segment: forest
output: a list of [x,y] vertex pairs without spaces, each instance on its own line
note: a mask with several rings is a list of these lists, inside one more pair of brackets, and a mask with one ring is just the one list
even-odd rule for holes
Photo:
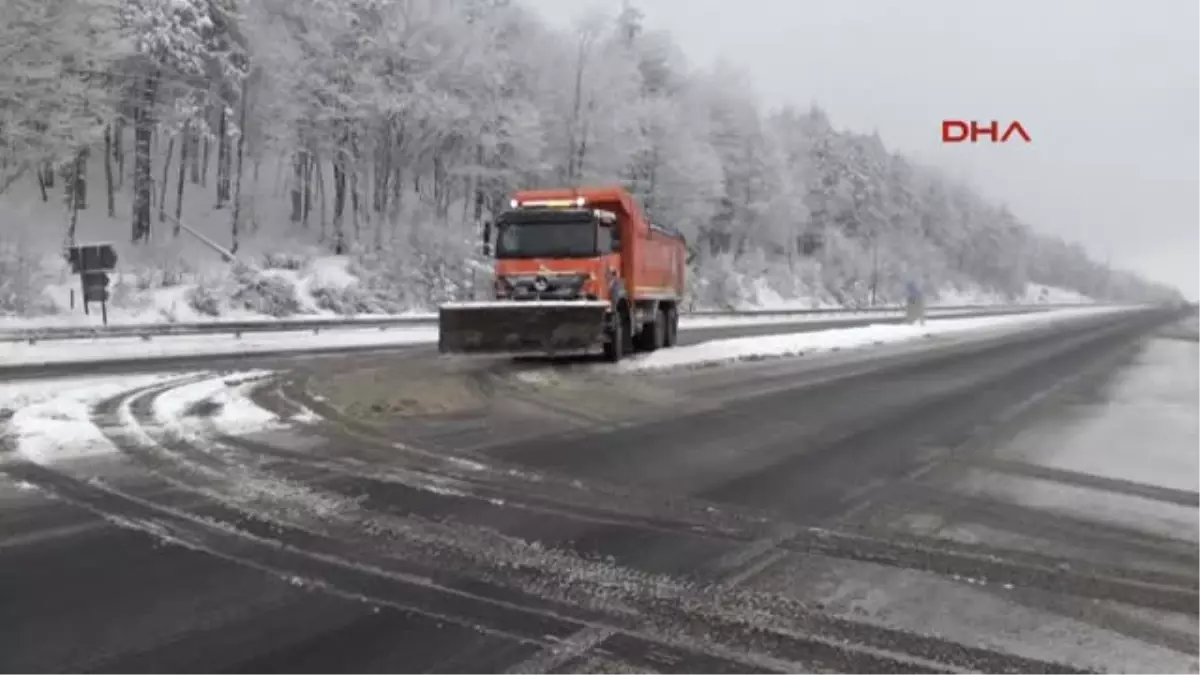
[[[682,230],[691,247],[691,294],[698,305],[733,308],[753,301],[756,288],[825,305],[859,306],[898,301],[912,279],[934,296],[969,289],[1003,298],[1021,298],[1030,283],[1068,289],[1095,299],[1129,301],[1174,299],[1177,292],[1091,259],[1080,245],[1038,233],[1012,213],[942,174],[888,150],[878,136],[836,131],[819,105],[768,109],[758,103],[749,74],[725,62],[700,68],[689,63],[668,32],[649,30],[635,2],[620,11],[587,13],[571,30],[552,28],[518,0],[6,0],[0,4],[0,302],[0,314],[47,311],[38,289],[59,270],[62,246],[103,235],[117,242],[130,269],[141,270],[137,288],[197,282],[204,258],[253,257],[260,265],[236,266],[236,288],[198,284],[188,301],[215,307],[246,286],[263,286],[261,266],[293,266],[282,256],[345,255],[360,282],[354,294],[326,293],[323,305],[341,311],[419,308],[478,292],[481,230],[518,188],[620,183],[640,197],[654,221]],[[207,241],[199,254],[179,242]]]

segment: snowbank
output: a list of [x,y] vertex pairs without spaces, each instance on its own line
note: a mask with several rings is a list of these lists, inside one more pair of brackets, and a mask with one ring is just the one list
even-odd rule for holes
[[1028,284],[1024,302],[1030,304],[1042,303],[1057,304],[1094,304],[1096,300],[1072,290],[1033,283]]
[[[866,318],[892,318],[904,316],[906,312],[894,310],[864,310],[859,312],[844,314],[761,315],[723,316],[685,315],[680,318],[680,329],[691,329],[714,328],[739,325],[769,325],[784,324],[860,322]],[[953,317],[972,313],[973,310],[957,309],[933,309],[927,310],[927,317]],[[770,309],[765,311],[794,311],[789,309]]]
[[892,343],[994,328],[1010,328],[1019,329],[1113,312],[1128,311],[1124,308],[1073,308],[1026,314],[934,320],[927,322],[924,326],[904,324],[876,324],[868,326],[810,332],[716,340],[656,352],[634,357],[618,366],[625,371],[641,371],[716,365],[733,362],[797,356],[826,351]]

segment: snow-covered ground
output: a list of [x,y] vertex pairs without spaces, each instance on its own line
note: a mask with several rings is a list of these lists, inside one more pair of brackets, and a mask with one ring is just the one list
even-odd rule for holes
[[[262,273],[293,289],[298,313],[287,317],[277,317],[241,308],[222,306],[218,315],[198,311],[189,297],[201,283],[192,282],[135,291],[137,297],[115,307],[111,302],[108,311],[108,325],[134,325],[162,323],[276,321],[280,318],[326,319],[330,320],[367,319],[382,316],[409,316],[430,319],[436,315],[429,312],[373,313],[366,312],[352,315],[337,313],[321,306],[316,296],[321,290],[335,289],[341,291],[358,285],[361,281],[349,270],[350,260],[344,256],[314,256],[306,259],[298,269],[263,269]],[[57,312],[38,316],[0,316],[0,331],[12,331],[51,327],[102,326],[103,322],[99,304],[92,302],[90,314],[83,313],[78,277],[68,276],[63,281],[47,284],[44,293]],[[114,293],[117,283],[132,286],[140,283],[137,273],[115,273],[109,289]],[[75,308],[71,308],[71,293],[75,295]],[[210,276],[215,278],[220,274],[214,271]]]
[[[1200,350],[1196,342],[1173,339],[1149,340],[1135,360],[1102,394],[1103,399],[1073,405],[1064,415],[1026,429],[998,454],[1003,457],[1083,474],[1190,492],[1200,492],[1200,373]],[[998,497],[1087,519],[1113,522],[1174,538],[1196,541],[1200,538],[1200,512],[1194,507],[1043,480],[982,475],[969,488]]]
[[1113,312],[1129,311],[1127,308],[1103,308],[1090,307],[1064,309],[1024,314],[931,320],[922,325],[896,324],[877,324],[859,327],[795,333],[716,340],[635,356],[619,365],[624,370],[639,371],[711,365],[731,362],[795,356],[838,349],[847,349],[992,329],[1022,329]]
[[[179,283],[164,285],[162,279],[151,281],[144,277],[165,276],[142,269],[114,273],[109,291],[121,298],[108,306],[109,325],[245,321],[274,321],[279,318],[232,303],[221,294],[228,292],[229,270],[224,264],[209,263],[203,272],[182,274]],[[433,312],[416,310],[397,313],[363,312],[348,314],[333,311],[322,299],[332,293],[340,297],[371,296],[346,256],[296,254],[292,257],[295,269],[264,268],[259,271],[290,291],[295,300],[294,311],[284,318],[328,319],[367,318],[387,316],[435,317]],[[51,311],[35,316],[0,316],[0,332],[50,327],[99,326],[103,323],[98,304],[93,303],[90,315],[82,312],[78,277],[62,274],[44,283],[42,295]],[[837,309],[833,304],[816,302],[808,298],[784,298],[764,283],[751,284],[754,296],[738,308],[745,310],[790,311],[819,308]],[[945,289],[931,306],[1002,305],[1014,303],[995,294],[976,289]],[[1014,304],[1088,304],[1094,301],[1069,291],[1030,284],[1025,297]],[[193,297],[198,287],[211,290],[217,313],[199,311]],[[188,276],[200,279],[187,282]],[[76,303],[72,309],[72,292]]]

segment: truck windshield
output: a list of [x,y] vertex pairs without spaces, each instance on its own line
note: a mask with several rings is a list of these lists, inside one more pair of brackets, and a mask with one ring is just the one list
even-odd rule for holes
[[576,258],[593,257],[597,255],[597,227],[594,221],[550,222],[534,222],[508,221],[499,223],[496,250],[496,258]]

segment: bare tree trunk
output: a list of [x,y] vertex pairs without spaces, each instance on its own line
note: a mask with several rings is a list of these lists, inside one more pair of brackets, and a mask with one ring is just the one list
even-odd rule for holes
[[173,234],[176,238],[181,234],[182,204],[184,193],[185,177],[189,161],[189,156],[192,149],[194,135],[191,131],[189,122],[185,122],[182,135],[180,159],[177,179],[176,194],[175,220]]
[[326,190],[323,178],[324,174],[319,161],[315,162],[316,170],[316,193],[319,200],[320,216],[320,222],[319,241],[324,242],[326,234],[328,220]]
[[307,153],[308,160],[306,163],[304,171],[303,196],[303,222],[306,228],[308,227],[310,214],[312,209],[312,182],[313,174],[317,160],[314,152]]
[[343,220],[346,198],[347,178],[345,164],[345,156],[343,150],[339,149],[336,153],[333,166],[334,178],[334,204],[333,221],[334,253],[338,255],[343,254],[344,244]]
[[125,155],[123,142],[124,138],[126,123],[124,116],[118,115],[113,126],[113,159],[116,164],[116,173],[115,188],[118,190],[122,188],[125,175]]
[[394,164],[394,170],[395,174],[392,183],[392,202],[394,211],[401,205],[403,190],[403,163],[397,160]]
[[222,209],[228,200],[229,180],[226,161],[228,153],[227,124],[227,117],[224,105],[222,105],[219,117],[217,135],[216,198],[215,209]]
[[434,174],[433,179],[434,203],[436,217],[439,223],[445,223],[448,219],[449,201],[448,196],[449,190],[448,175],[442,155],[440,153],[434,156],[433,163]]
[[482,220],[483,207],[484,203],[484,182],[482,172],[484,166],[485,154],[483,144],[478,144],[476,152],[476,163],[480,171],[476,178],[474,193],[474,205],[473,218],[475,226],[478,228]]
[[584,171],[590,128],[590,124],[591,114],[594,108],[594,102],[589,104],[588,109],[588,113],[584,118],[581,132],[578,144],[578,155],[574,169],[575,172],[574,177],[576,182],[583,179]]
[[88,204],[87,179],[87,161],[90,157],[90,149],[85,146],[78,153],[75,160],[74,183],[77,194],[76,199],[79,210],[86,209]]
[[66,239],[66,246],[74,246],[76,241],[78,214],[80,207],[80,197],[79,182],[84,180],[81,174],[86,169],[85,150],[81,149],[76,154],[70,182],[75,189],[70,191],[70,206],[71,214]]
[[211,133],[209,132],[212,116],[211,104],[206,107],[205,114],[206,129],[203,137],[202,164],[200,174],[200,184],[203,188],[207,186],[207,177],[210,160]]
[[208,128],[205,126],[200,130],[194,131],[190,134],[189,139],[191,163],[190,167],[191,173],[191,182],[197,185],[201,183],[200,164],[200,156],[201,130]]
[[153,129],[153,105],[155,105],[158,73],[155,69],[145,77],[141,99],[135,121],[134,205],[133,212],[132,242],[148,242],[151,235],[151,207],[152,191],[151,152]]
[[376,152],[374,199],[373,205],[376,213],[381,215],[386,213],[389,192],[389,181],[391,177],[391,125],[388,121],[384,127],[380,144]]
[[163,167],[160,188],[158,207],[159,222],[165,222],[166,212],[166,193],[169,182],[169,169],[173,158],[175,142],[174,136],[169,139],[167,152]]
[[357,135],[352,133],[349,136],[351,157],[350,158],[350,189],[352,220],[354,231],[354,240],[356,244],[361,242],[361,226],[359,216],[359,171],[360,165],[357,144]]
[[112,135],[112,125],[110,124],[105,127],[105,140],[104,167],[106,183],[107,211],[110,218],[115,217],[115,205],[114,184],[112,168],[112,154],[113,150]]
[[35,171],[37,178],[43,202],[48,202],[47,186],[45,180],[45,175],[43,171],[39,170]]
[[241,191],[244,160],[245,131],[246,127],[248,88],[248,82],[243,79],[241,97],[238,127],[237,156],[235,192],[233,198],[233,213],[231,233],[232,243],[231,250],[234,254],[238,251],[241,209]]
[[872,307],[876,305],[877,291],[879,272],[879,264],[878,247],[876,238],[872,233],[871,240],[872,268],[870,287],[870,304]]
[[293,161],[293,175],[291,189],[291,223],[297,223],[301,222],[303,218],[303,188],[305,168],[308,162],[306,151],[301,150],[295,153]]
[[568,161],[566,169],[568,183],[573,184],[577,178],[578,170],[576,163],[576,136],[582,108],[584,71],[587,58],[588,46],[588,39],[581,35],[577,57],[572,112],[572,116],[568,126]]

